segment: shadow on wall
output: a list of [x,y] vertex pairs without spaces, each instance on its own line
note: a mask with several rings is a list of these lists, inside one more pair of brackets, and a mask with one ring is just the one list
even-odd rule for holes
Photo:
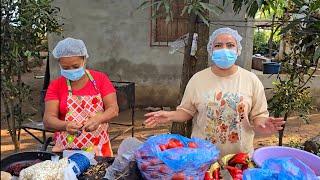
[[131,81],[136,83],[136,105],[142,107],[150,106],[159,107],[165,106],[176,107],[179,93],[179,89],[181,72],[181,68],[177,65],[161,65],[157,66],[152,64],[144,63],[135,64],[126,59],[121,59],[117,60],[113,58],[108,61],[98,62],[94,64],[90,64],[89,67],[106,73],[112,81]]
[[98,62],[90,66],[94,69],[107,73],[110,79],[117,81],[132,81],[138,83],[145,83],[149,84],[162,83],[178,83],[180,80],[181,68],[176,65],[170,66],[165,65],[159,66],[147,63],[143,63],[135,64],[128,60],[122,58],[118,60],[114,58],[103,62]]

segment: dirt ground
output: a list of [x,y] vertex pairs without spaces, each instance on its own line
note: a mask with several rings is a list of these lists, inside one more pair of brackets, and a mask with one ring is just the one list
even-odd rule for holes
[[[284,140],[284,144],[287,144],[291,142],[301,144],[306,140],[319,134],[320,124],[320,113],[315,112],[317,113],[310,116],[310,124],[305,124],[299,119],[295,117],[290,117],[287,123],[285,131]],[[35,113],[36,114],[25,122],[27,122],[31,120],[36,121],[41,121],[39,109],[40,90],[42,89],[43,79],[36,79],[35,76],[44,75],[45,66],[35,68],[33,72],[25,74],[23,77],[27,83],[32,87],[33,91],[32,93],[33,101],[25,107],[26,111]],[[144,120],[144,115],[146,111],[139,109],[135,109],[135,131],[134,136],[142,140],[143,140],[149,136],[157,134],[168,133],[170,130],[170,126],[169,124],[150,129],[145,127],[141,125]],[[14,147],[12,144],[11,139],[7,130],[6,122],[1,121],[1,159],[6,156],[14,152]],[[41,144],[23,130],[21,132],[21,143],[20,145],[21,151],[35,150],[39,150],[41,148]],[[277,145],[278,139],[276,135],[268,137],[256,137],[254,142],[255,148],[271,145]],[[131,122],[130,115],[131,112],[129,110],[120,113],[119,117],[115,118],[114,122],[129,123]],[[114,153],[116,153],[119,145],[124,138],[132,136],[130,131],[115,139],[112,143]],[[115,125],[111,125],[110,132],[111,136],[122,130],[126,129],[126,127]],[[40,138],[42,138],[42,133],[35,131],[30,131]],[[47,133],[47,136],[53,135],[51,133]]]

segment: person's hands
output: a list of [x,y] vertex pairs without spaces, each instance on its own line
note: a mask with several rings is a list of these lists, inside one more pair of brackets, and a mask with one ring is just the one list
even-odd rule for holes
[[72,121],[68,121],[66,125],[66,131],[70,134],[77,134],[78,132],[82,126],[80,123]]
[[282,125],[285,124],[285,121],[281,118],[268,117],[268,118],[261,120],[260,119],[256,121],[255,122],[255,131],[260,134],[264,134],[269,135],[277,132],[283,129]]
[[171,121],[170,117],[171,113],[170,111],[156,111],[158,112],[153,112],[145,114],[144,116],[148,118],[144,121],[144,123],[146,126],[147,127],[152,127],[150,128],[157,126],[159,124],[161,124],[166,123]]
[[101,123],[101,113],[95,113],[97,114],[92,113],[94,114],[90,114],[87,119],[84,123],[84,126],[82,128],[84,131],[89,132],[95,131],[100,125]]

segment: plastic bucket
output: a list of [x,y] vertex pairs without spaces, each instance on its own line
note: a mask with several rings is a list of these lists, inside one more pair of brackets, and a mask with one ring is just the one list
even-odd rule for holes
[[280,70],[280,63],[274,62],[264,62],[263,65],[263,74],[278,74]]
[[279,146],[270,146],[266,147],[263,147],[258,149],[254,151],[253,156],[253,160],[260,168],[263,163],[266,160],[270,158],[287,157],[293,157],[298,159],[308,166],[314,171],[317,176],[320,176],[320,157],[317,156],[309,152],[294,148]]

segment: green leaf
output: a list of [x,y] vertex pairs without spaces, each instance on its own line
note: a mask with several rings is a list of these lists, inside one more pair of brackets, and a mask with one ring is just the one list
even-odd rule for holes
[[197,11],[196,10],[195,14],[200,17],[203,22],[208,26],[209,26],[209,23],[206,17],[205,17],[200,13]]
[[303,1],[299,0],[291,0],[298,6],[302,6],[303,5]]
[[320,5],[319,1],[312,1],[312,2],[309,7],[311,11],[315,11],[319,9],[320,9]]
[[164,3],[165,11],[168,15],[171,9],[170,8],[170,4],[168,3]]
[[183,16],[186,11],[187,11],[188,7],[189,6],[184,6],[184,7],[180,15],[181,16]]
[[191,6],[190,4],[188,7],[188,14],[191,14],[191,12],[193,8],[192,4]]
[[290,22],[290,23],[279,32],[279,34],[283,34],[288,32],[290,30],[294,28],[297,24],[301,23],[301,20],[303,19],[297,19]]
[[139,5],[136,9],[139,10],[143,10],[147,8],[152,7],[157,5],[157,8],[156,9],[158,10],[160,5],[164,2],[160,1],[156,1],[151,3],[151,1],[149,0],[147,0],[145,1]]
[[318,59],[319,61],[320,55],[320,47],[316,47],[318,48],[316,49],[313,57],[313,61],[316,62]]
[[222,13],[223,13],[223,8],[222,8],[218,6],[212,5],[214,4],[200,2],[199,3],[203,9],[207,10],[212,13],[213,13],[218,16]]
[[[137,9],[144,8],[145,8],[145,6],[149,3],[151,2],[148,0],[147,0],[143,2],[137,7]],[[148,7],[150,7],[149,5]]]

